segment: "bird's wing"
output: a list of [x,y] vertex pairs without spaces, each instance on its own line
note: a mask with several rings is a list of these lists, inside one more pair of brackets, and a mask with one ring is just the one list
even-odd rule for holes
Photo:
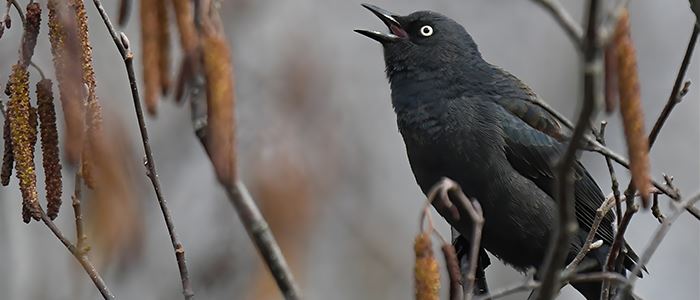
[[493,65],[497,72],[491,83],[495,87],[503,94],[503,97],[493,98],[496,103],[497,103],[532,127],[550,136],[559,141],[564,141],[566,136],[557,120],[553,115],[543,108],[533,103],[533,101],[541,101],[531,88],[512,74]]
[[[556,160],[563,154],[565,145],[559,142],[543,132],[533,129],[529,124],[513,116],[506,113],[502,121],[502,126],[506,143],[505,148],[507,159],[515,170],[525,177],[531,180],[541,189],[555,199],[554,191],[556,182],[555,169]],[[577,220],[581,227],[587,231],[591,228],[596,215],[596,211],[604,201],[604,196],[596,183],[580,162],[576,162],[574,167],[575,183],[575,206]],[[602,222],[597,235],[607,243],[612,243],[614,234],[612,226],[613,218],[610,212]]]

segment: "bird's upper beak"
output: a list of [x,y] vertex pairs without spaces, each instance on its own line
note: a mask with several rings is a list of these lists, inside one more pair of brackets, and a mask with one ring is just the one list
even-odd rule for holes
[[380,19],[388,28],[390,32],[386,33],[370,30],[365,30],[359,29],[353,30],[356,32],[378,41],[383,44],[394,42],[407,38],[408,36],[407,32],[402,27],[399,21],[397,21],[397,15],[376,6],[369,4],[362,4],[362,6],[368,9]]

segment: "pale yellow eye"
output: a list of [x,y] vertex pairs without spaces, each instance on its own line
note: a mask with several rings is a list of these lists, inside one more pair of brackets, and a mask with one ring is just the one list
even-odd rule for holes
[[433,33],[433,29],[432,27],[428,25],[425,25],[420,28],[420,34],[425,37],[428,37],[432,35]]

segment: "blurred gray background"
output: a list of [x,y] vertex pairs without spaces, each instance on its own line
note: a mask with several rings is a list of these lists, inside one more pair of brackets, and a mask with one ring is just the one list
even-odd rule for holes
[[[262,206],[294,268],[308,299],[412,299],[413,240],[418,230],[418,217],[424,198],[412,177],[391,106],[380,45],[351,31],[356,28],[385,29],[379,21],[355,1],[281,0],[271,1],[233,0],[220,3],[235,66],[241,174]],[[217,184],[209,162],[191,130],[188,107],[162,101],[158,117],[148,120],[156,162],[164,191],[185,249],[197,299],[279,299],[234,211]],[[442,1],[377,1],[373,4],[403,14],[426,9],[442,12],[463,24],[476,40],[485,58],[515,74],[558,110],[573,118],[580,98],[579,57],[567,37],[546,12],[531,1],[500,0]],[[107,119],[119,125],[127,135],[124,156],[129,162],[140,216],[122,221],[138,225],[139,233],[100,266],[107,283],[120,299],[180,299],[180,281],[168,236],[153,193],[141,167],[142,150],[123,64],[91,1],[87,1],[99,96]],[[42,223],[22,224],[20,214],[20,196],[14,176],[11,187],[0,189],[0,299],[97,299],[99,295],[70,255]],[[690,35],[693,19],[686,0],[634,1],[631,6],[632,32],[637,49],[647,130],[666,101]],[[648,265],[650,274],[641,279],[634,290],[645,299],[700,299],[700,223],[686,215],[680,218]],[[685,196],[699,190],[700,112],[698,85],[693,85],[682,103],[674,111],[652,153],[653,176],[660,180],[662,172],[672,175]],[[639,253],[645,248],[657,223],[650,213],[644,211],[635,217],[626,238]],[[0,78],[6,78],[16,58],[20,31],[14,26],[0,42]],[[524,276],[494,260],[487,273],[492,291],[521,282]],[[606,194],[610,191],[610,180],[602,157],[586,153],[583,160]],[[609,120],[608,145],[622,154],[627,154],[617,114],[599,117]],[[73,188],[64,190],[64,208],[57,222],[69,237],[74,237],[69,195]],[[44,25],[34,61],[47,70],[53,70]],[[140,48],[138,12],[135,6],[125,31],[134,49]],[[700,85],[700,57],[695,56],[687,78]],[[575,17],[580,20],[584,1],[562,1]],[[576,292],[567,287],[558,299],[582,299]],[[72,187],[73,171],[64,167],[65,187]],[[106,9],[116,18],[116,1],[105,1]],[[617,168],[622,184],[628,181],[625,169]],[[437,221],[442,232],[449,235],[445,222]],[[662,197],[662,208],[668,212],[668,199]],[[522,299],[528,294],[519,294],[509,299]]]

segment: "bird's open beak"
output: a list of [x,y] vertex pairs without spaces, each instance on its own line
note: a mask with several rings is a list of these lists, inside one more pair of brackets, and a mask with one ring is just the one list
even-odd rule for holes
[[388,28],[390,32],[388,33],[383,33],[378,31],[357,29],[354,31],[380,42],[381,44],[395,42],[407,38],[408,36],[407,32],[403,29],[401,24],[397,20],[397,15],[376,6],[369,4],[363,4],[361,5],[369,10],[379,18]]

